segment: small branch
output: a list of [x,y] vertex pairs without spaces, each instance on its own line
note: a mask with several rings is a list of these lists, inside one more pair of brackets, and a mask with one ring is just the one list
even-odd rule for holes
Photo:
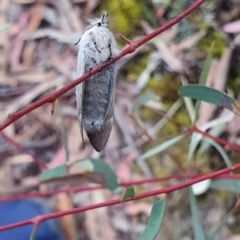
[[[26,194],[17,195],[5,197],[0,198],[0,203],[3,202],[11,201],[15,200],[32,198],[41,197],[45,197],[54,195],[63,192],[75,193],[78,192],[90,191],[99,189],[103,189],[104,187],[99,185],[99,186],[86,186],[75,187],[65,188],[54,190],[43,192],[38,192]],[[156,182],[167,181],[173,179],[193,178],[198,176],[200,175],[194,174],[187,174],[183,175],[175,175],[158,178],[156,178],[144,179],[135,181],[123,182],[118,185],[121,187],[127,187],[135,185],[143,185],[143,184]]]
[[132,41],[120,34],[117,35],[127,44],[130,45]]
[[[142,193],[135,196],[134,199],[127,199],[126,202],[129,201],[137,200],[152,196],[155,196],[161,194],[168,194],[173,192],[190,186],[194,184],[202,181],[220,176],[220,175],[229,173],[235,170],[240,169],[240,163],[230,167],[221,170],[198,177],[195,178],[182,183],[171,186]],[[118,204],[120,204],[122,200],[121,198],[120,198],[112,200],[101,203],[91,205],[77,208],[65,211],[48,214],[39,216],[37,218],[40,224],[43,220],[44,221],[52,219],[57,218],[71,214],[73,214],[90,210],[102,207],[110,206]],[[35,218],[31,219],[29,219],[24,221],[12,224],[10,224],[0,227],[0,231],[11,229],[13,228],[27,225],[32,224]]]
[[[26,199],[41,197],[43,197],[52,196],[62,192],[75,193],[80,192],[91,191],[105,188],[102,186],[83,186],[79,187],[75,187],[65,188],[54,190],[43,192],[39,192],[24,194],[11,196],[3,197],[0,198],[0,203],[2,202],[6,202],[15,200]],[[183,175],[173,175],[160,178],[153,178],[134,181],[127,182],[123,182],[118,185],[121,187],[127,187],[137,185],[142,185],[148,183],[154,183],[164,181],[168,181],[172,179],[176,179],[193,178],[191,179],[201,176],[205,176],[202,174],[185,174]],[[214,179],[235,179],[239,180],[240,178],[240,174],[223,174],[220,176],[214,177]]]
[[191,132],[195,132],[200,134],[204,136],[205,137],[209,138],[222,145],[230,147],[232,150],[236,150],[236,151],[240,152],[240,147],[224,140],[213,136],[206,132],[204,132],[199,129],[194,125],[188,130]]
[[[115,62],[124,56],[133,52],[142,45],[149,41],[158,35],[171,27],[180,21],[196,9],[202,4],[206,1],[204,0],[199,0],[190,7],[168,23],[149,34],[135,41],[131,41],[129,46],[125,49],[116,57],[112,59],[111,63],[105,63],[100,66],[101,69],[105,68],[111,64]],[[62,95],[68,91],[89,78],[89,73],[85,74],[79,78],[69,83],[62,88],[55,92],[43,98],[36,102],[31,104],[24,108],[16,112],[9,115],[7,120],[3,123],[0,126],[0,131],[2,130],[14,122],[21,117],[39,107],[47,103],[51,103],[53,102]],[[97,67],[90,71],[91,76],[95,74],[99,71]]]
[[45,164],[37,158],[34,156],[20,145],[11,138],[6,135],[6,134],[1,131],[0,132],[0,136],[3,138],[9,143],[16,148],[19,152],[27,154],[31,156],[34,162],[38,165],[43,169],[45,170],[48,169],[47,165]]

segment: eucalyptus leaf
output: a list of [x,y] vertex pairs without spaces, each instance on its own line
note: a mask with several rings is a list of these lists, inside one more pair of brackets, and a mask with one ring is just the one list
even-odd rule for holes
[[163,215],[164,217],[164,212],[166,204],[166,200],[165,198],[156,202],[155,202],[152,208],[151,212],[147,225],[145,229],[136,239],[137,240],[153,240],[157,234],[159,230],[162,223]]

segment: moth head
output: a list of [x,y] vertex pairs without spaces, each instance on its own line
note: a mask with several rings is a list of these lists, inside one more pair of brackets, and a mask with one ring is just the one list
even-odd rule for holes
[[94,19],[89,20],[90,26],[91,28],[91,26],[104,27],[108,27],[108,23],[107,25],[108,20],[108,16],[107,12],[104,12],[100,18]]

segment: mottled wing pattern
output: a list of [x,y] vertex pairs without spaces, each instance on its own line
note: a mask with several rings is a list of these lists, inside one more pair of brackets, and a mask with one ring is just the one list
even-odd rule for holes
[[108,105],[106,110],[105,119],[104,123],[100,131],[95,133],[87,133],[90,143],[91,143],[95,150],[99,152],[103,150],[107,143],[112,129],[113,120],[114,112],[115,96],[116,76],[117,72],[115,64],[113,64],[108,67],[108,74],[105,76],[109,78],[109,85],[110,83],[109,90]]
[[99,132],[91,133],[87,133],[90,143],[91,143],[95,150],[99,152],[103,150],[103,149],[106,145],[111,132],[113,120],[114,107],[114,103],[113,101],[112,106],[105,121],[103,126]]

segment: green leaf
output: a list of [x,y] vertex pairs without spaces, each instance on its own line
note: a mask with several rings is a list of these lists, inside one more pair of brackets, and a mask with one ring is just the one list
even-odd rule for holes
[[215,180],[211,182],[210,188],[221,190],[225,190],[230,191],[235,193],[240,194],[240,180],[226,179],[221,179],[219,180]]
[[189,85],[187,86],[181,87],[180,91],[180,95],[186,97],[190,97],[190,98],[214,104],[218,106],[226,108],[234,112],[235,114],[240,115],[240,102],[237,101],[225,94],[215,89],[210,88],[205,86],[193,85]]
[[200,224],[200,220],[199,218],[197,204],[196,199],[194,195],[191,187],[189,188],[190,198],[190,203],[192,216],[193,226],[194,233],[195,239],[200,240],[205,240],[204,234],[202,228]]
[[147,225],[145,229],[136,239],[137,240],[153,240],[157,234],[160,228],[164,214],[164,212],[166,204],[166,200],[165,198],[156,202],[155,202],[152,208],[151,212]]
[[152,93],[146,93],[141,95],[135,100],[132,106],[132,112],[134,112],[138,110],[140,106],[145,104],[150,101],[160,102],[159,101],[159,97],[155,95]]
[[39,176],[39,181],[43,182],[44,181],[48,181],[48,180],[61,177],[66,176],[66,166],[64,165],[62,165],[45,171]]
[[135,191],[133,187],[131,186],[132,187],[128,187],[125,192],[124,196],[122,200],[122,204],[124,202],[129,198],[134,198],[135,196]]
[[86,160],[79,160],[79,162],[84,161],[90,161],[93,165],[94,166],[93,171],[103,174],[106,180],[106,184],[105,187],[110,190],[112,191],[116,189],[118,186],[117,178],[115,174],[109,166],[101,160],[99,159],[88,159]]
[[202,138],[203,137],[195,133],[193,133],[191,139],[188,150],[188,163],[190,163],[192,159],[194,153],[198,145]]
[[[90,181],[104,185],[106,188],[112,191],[116,189],[118,186],[117,178],[116,176],[110,167],[100,159],[81,159],[83,160],[78,160],[73,163],[68,167],[71,168],[71,166],[76,164],[77,169],[79,169],[79,172],[75,172],[74,174],[67,175],[66,165],[62,165],[44,172],[39,176],[39,181],[46,182],[54,181],[63,182],[74,182],[82,180],[80,179],[85,179]],[[99,175],[103,177],[99,178]],[[104,181],[102,181],[102,178],[103,178]]]
[[142,12],[144,16],[144,20],[145,19],[150,23],[152,27],[157,28],[158,26],[156,22],[155,17],[151,9],[149,9],[148,5],[146,3],[142,2],[143,3],[139,2]]
[[224,150],[221,145],[214,141],[210,139],[204,138],[203,137],[203,141],[209,142],[212,146],[214,146],[221,155],[225,163],[228,167],[232,166],[231,160],[230,159]]
[[206,84],[207,79],[209,72],[212,59],[212,55],[211,52],[213,47],[213,43],[211,47],[209,50],[206,58],[204,62],[202,71],[200,76],[199,85],[205,86]]
[[31,235],[29,240],[35,240],[36,236],[37,227],[39,226],[35,225],[34,226],[32,230]]
[[226,225],[229,218],[233,213],[235,209],[234,207],[229,213],[225,216],[224,217],[213,233],[208,237],[207,238],[206,240],[215,240],[217,236],[222,230],[225,225]]
[[179,141],[186,136],[184,135],[179,135],[179,136],[172,138],[164,142],[158,146],[148,151],[139,158],[139,160],[143,160],[145,159],[153,156],[160,153],[161,152],[173,145]]

